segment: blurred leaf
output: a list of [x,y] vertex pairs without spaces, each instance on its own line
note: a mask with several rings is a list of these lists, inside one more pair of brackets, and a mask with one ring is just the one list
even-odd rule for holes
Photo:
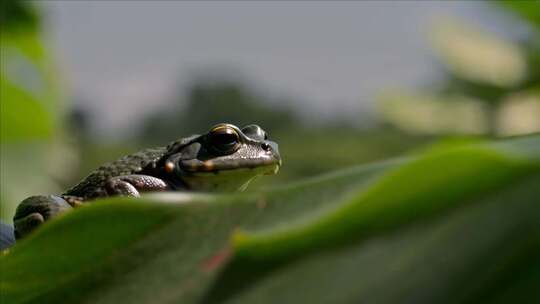
[[498,1],[492,2],[503,7],[510,11],[515,13],[522,17],[529,22],[535,27],[540,30],[540,2],[533,0],[529,1],[502,0],[504,1]]
[[379,111],[382,118],[387,122],[401,129],[412,133],[423,134],[482,134],[486,132],[487,128],[487,120],[484,110],[484,104],[479,100],[465,96],[453,95],[455,96],[442,95],[399,92],[389,92],[379,97]]
[[[59,152],[54,149],[60,146],[60,120],[63,114],[62,102],[52,61],[43,45],[39,30],[36,12],[30,8],[33,4],[28,1],[3,1],[2,6],[2,14],[10,14],[8,19],[2,19],[3,24],[0,28],[2,39],[0,46],[1,69],[0,74],[0,143],[1,161],[0,182],[1,218],[10,221],[16,204],[24,197],[44,191],[58,190],[51,179],[45,178],[51,169],[60,176],[70,169],[69,154],[63,153],[57,162],[53,156]],[[23,16],[25,11],[36,19],[32,26],[13,24],[11,18],[21,18],[20,22],[25,23]]]
[[2,102],[1,107],[1,140],[2,144],[35,140],[45,140],[50,139],[54,131],[57,113],[58,96],[53,87],[53,80],[49,70],[50,64],[47,60],[39,37],[32,33],[16,34],[2,34],[1,59],[2,64],[0,77],[1,95]]
[[170,302],[193,303],[357,303],[361,301],[384,303],[407,302],[443,303],[524,300],[534,302],[536,273],[540,241],[539,212],[537,197],[540,180],[540,136],[500,142],[439,149],[417,159],[395,161],[350,169],[281,188],[263,192],[212,196],[166,193],[136,200],[123,198],[111,199],[78,209],[50,222],[0,257],[3,268],[0,277],[3,299],[10,303],[82,302],[101,303],[155,303]]
[[500,122],[498,128],[498,134],[506,136],[512,135],[527,134],[538,132],[540,132],[540,95],[536,92],[531,91],[513,94],[507,97],[500,110],[498,120]]
[[526,76],[527,69],[525,57],[522,50],[516,45],[488,33],[480,31],[461,22],[453,21],[447,21],[438,25],[432,35],[433,42],[439,56],[448,69],[454,74],[471,81],[488,84],[497,87],[506,88],[510,88],[520,84]]
[[53,126],[52,119],[44,105],[28,94],[28,92],[17,87],[2,79],[0,84],[1,86],[0,98],[2,99],[1,108],[1,120],[0,124],[2,143],[22,141],[25,140],[34,140],[47,139],[51,137],[53,132]]
[[18,0],[5,0],[0,3],[0,28],[2,28],[2,31],[11,31],[11,32],[20,30],[24,31],[31,30],[35,30],[38,24],[38,17],[33,7],[34,4],[30,1]]

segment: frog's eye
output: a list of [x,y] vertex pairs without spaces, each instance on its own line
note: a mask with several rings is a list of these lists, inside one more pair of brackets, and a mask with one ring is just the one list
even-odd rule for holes
[[236,130],[230,127],[224,126],[220,126],[211,130],[209,134],[209,142],[211,146],[216,152],[226,154],[230,154],[235,152],[239,148],[240,144],[240,139],[239,135]]
[[248,125],[242,128],[242,132],[247,136],[253,139],[258,140],[267,140],[268,138],[267,134],[266,133],[262,128],[257,125],[251,124],[253,125]]

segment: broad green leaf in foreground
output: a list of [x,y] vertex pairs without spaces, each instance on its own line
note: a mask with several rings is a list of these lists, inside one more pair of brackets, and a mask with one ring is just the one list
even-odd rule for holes
[[47,224],[1,257],[0,287],[6,303],[78,302],[97,303],[290,303],[426,302],[430,303],[525,302],[539,299],[534,284],[540,276],[540,210],[538,201],[540,185],[540,136],[435,150],[422,156],[355,168],[268,191],[229,195],[211,196],[174,194],[148,197],[137,200],[121,198],[108,200],[73,211]]

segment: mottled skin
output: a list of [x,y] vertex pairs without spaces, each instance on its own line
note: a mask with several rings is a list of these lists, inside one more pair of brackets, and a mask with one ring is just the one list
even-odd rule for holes
[[64,211],[83,204],[97,198],[119,195],[138,197],[141,192],[168,191],[202,191],[243,190],[252,179],[263,174],[275,174],[282,163],[276,144],[268,140],[265,132],[259,126],[249,125],[241,129],[229,124],[220,124],[213,127],[207,134],[195,135],[172,142],[168,146],[148,149],[123,157],[113,162],[101,166],[79,183],[61,195],[35,196],[30,197],[21,202],[14,217],[15,236],[20,239],[45,221]]

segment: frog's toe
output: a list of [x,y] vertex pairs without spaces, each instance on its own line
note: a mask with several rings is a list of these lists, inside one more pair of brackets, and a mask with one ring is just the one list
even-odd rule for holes
[[64,200],[57,196],[34,196],[28,198],[21,202],[17,208],[14,218],[15,237],[18,239],[24,236],[40,225],[40,224],[66,210],[73,208]]

